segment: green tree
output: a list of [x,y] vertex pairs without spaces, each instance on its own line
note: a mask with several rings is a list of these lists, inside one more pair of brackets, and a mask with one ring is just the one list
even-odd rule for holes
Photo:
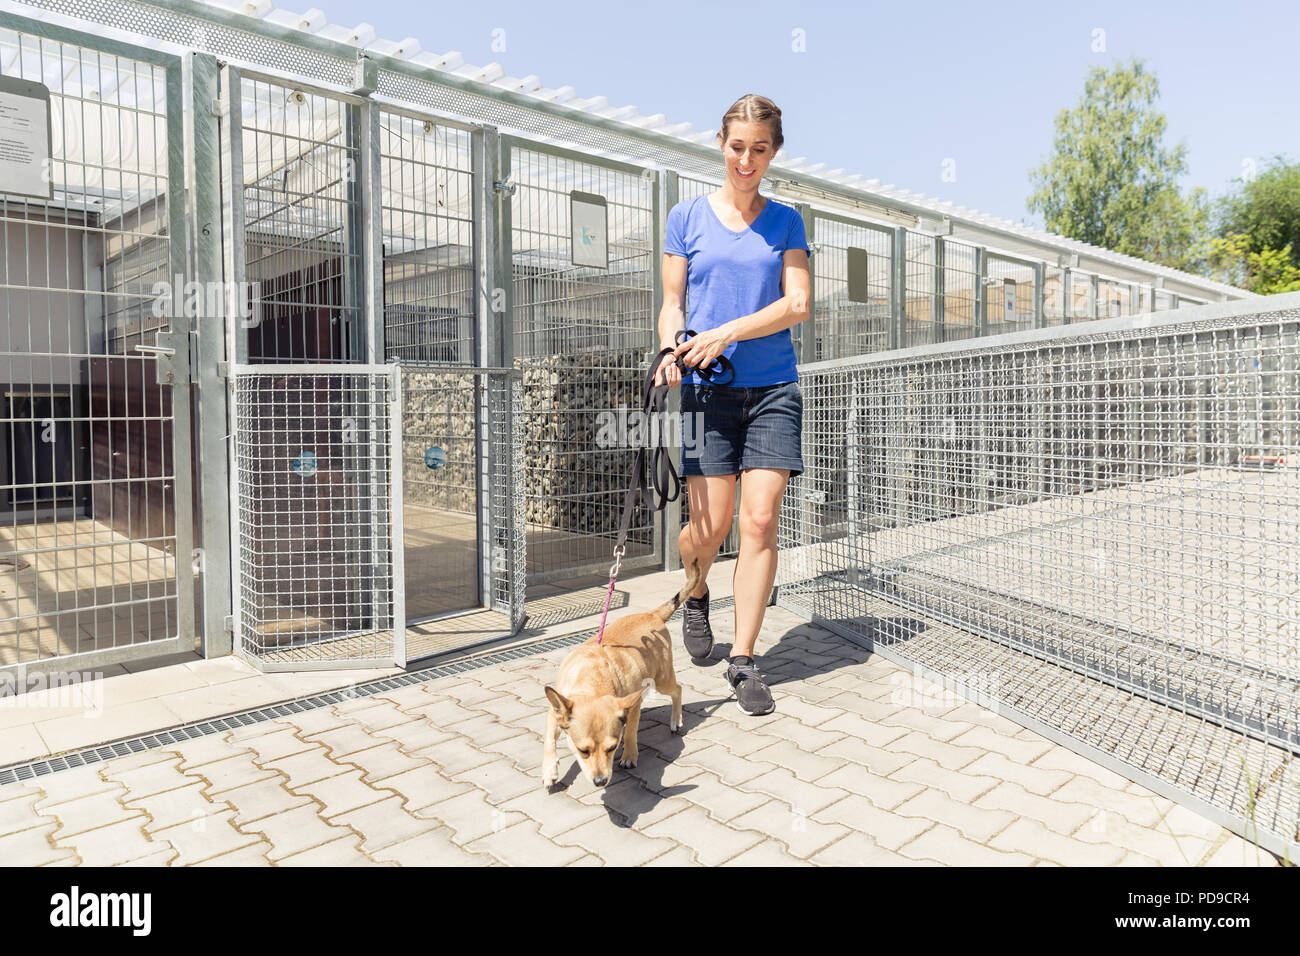
[[1217,208],[1218,218],[1217,237],[1210,241],[1207,263],[1214,277],[1264,295],[1300,290],[1300,163],[1288,163],[1285,157],[1279,155],[1257,176],[1235,178],[1236,187],[1220,199]]
[[1211,214],[1210,201],[1202,188],[1184,197],[1176,181],[1187,170],[1185,142],[1169,149],[1163,145],[1167,119],[1154,105],[1160,93],[1157,79],[1137,58],[1109,69],[1097,66],[1090,70],[1081,99],[1074,108],[1062,110],[1055,118],[1054,155],[1030,174],[1034,190],[1027,203],[1029,210],[1042,213],[1047,230],[1112,250],[1176,268],[1192,270],[1202,266]]

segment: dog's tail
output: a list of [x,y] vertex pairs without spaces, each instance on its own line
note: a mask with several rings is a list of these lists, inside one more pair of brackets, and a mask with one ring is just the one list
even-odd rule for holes
[[665,622],[670,618],[697,586],[701,578],[699,561],[696,557],[692,562],[691,567],[688,572],[688,580],[684,587],[671,599],[652,612]]

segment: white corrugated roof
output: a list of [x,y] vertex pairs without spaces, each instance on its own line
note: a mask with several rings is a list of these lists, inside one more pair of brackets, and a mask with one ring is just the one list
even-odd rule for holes
[[[199,0],[207,4],[294,29],[326,37],[369,51],[406,60],[430,69],[448,72],[489,86],[523,93],[541,100],[565,104],[603,118],[710,147],[715,145],[716,128],[693,132],[691,122],[670,122],[664,114],[644,115],[635,105],[613,106],[603,94],[580,98],[572,86],[546,87],[537,75],[521,77],[508,76],[500,63],[477,65],[466,62],[460,51],[436,52],[424,50],[417,38],[410,37],[395,41],[378,37],[373,26],[364,22],[350,27],[330,23],[323,12],[315,7],[300,13],[274,7],[270,0]],[[825,170],[826,163],[814,163],[806,157],[782,158],[774,164],[784,172],[809,175],[869,193],[871,198],[906,203],[939,218],[957,219],[1065,253],[1076,253],[1154,275],[1163,275],[1236,296],[1251,295],[1243,290],[1052,233],[940,199],[838,169]]]

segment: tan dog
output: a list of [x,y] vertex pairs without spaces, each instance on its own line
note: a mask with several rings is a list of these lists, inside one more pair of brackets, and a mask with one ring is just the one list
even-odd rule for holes
[[657,692],[672,697],[670,731],[679,732],[682,726],[682,688],[675,679],[671,639],[666,623],[700,581],[699,561],[694,560],[685,586],[669,601],[650,612],[629,615],[607,625],[599,645],[594,635],[571,652],[561,665],[555,684],[544,689],[549,702],[543,757],[543,785],[549,789],[559,778],[559,761],[556,750],[560,730],[564,730],[586,776],[596,787],[606,786],[612,775],[614,754],[622,737],[624,744],[619,767],[635,767],[638,758],[637,731],[643,695],[652,684]]

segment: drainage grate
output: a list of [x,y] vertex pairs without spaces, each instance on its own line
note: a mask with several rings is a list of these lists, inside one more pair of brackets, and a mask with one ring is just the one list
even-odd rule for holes
[[[202,720],[157,732],[0,769],[0,786],[31,780],[65,770],[93,764],[275,719],[290,716],[334,704],[375,695],[453,675],[542,654],[581,643],[596,633],[597,627],[587,630],[481,655],[442,663],[432,663],[401,674],[230,715]],[[714,607],[726,607],[735,603],[732,597],[715,600]]]

